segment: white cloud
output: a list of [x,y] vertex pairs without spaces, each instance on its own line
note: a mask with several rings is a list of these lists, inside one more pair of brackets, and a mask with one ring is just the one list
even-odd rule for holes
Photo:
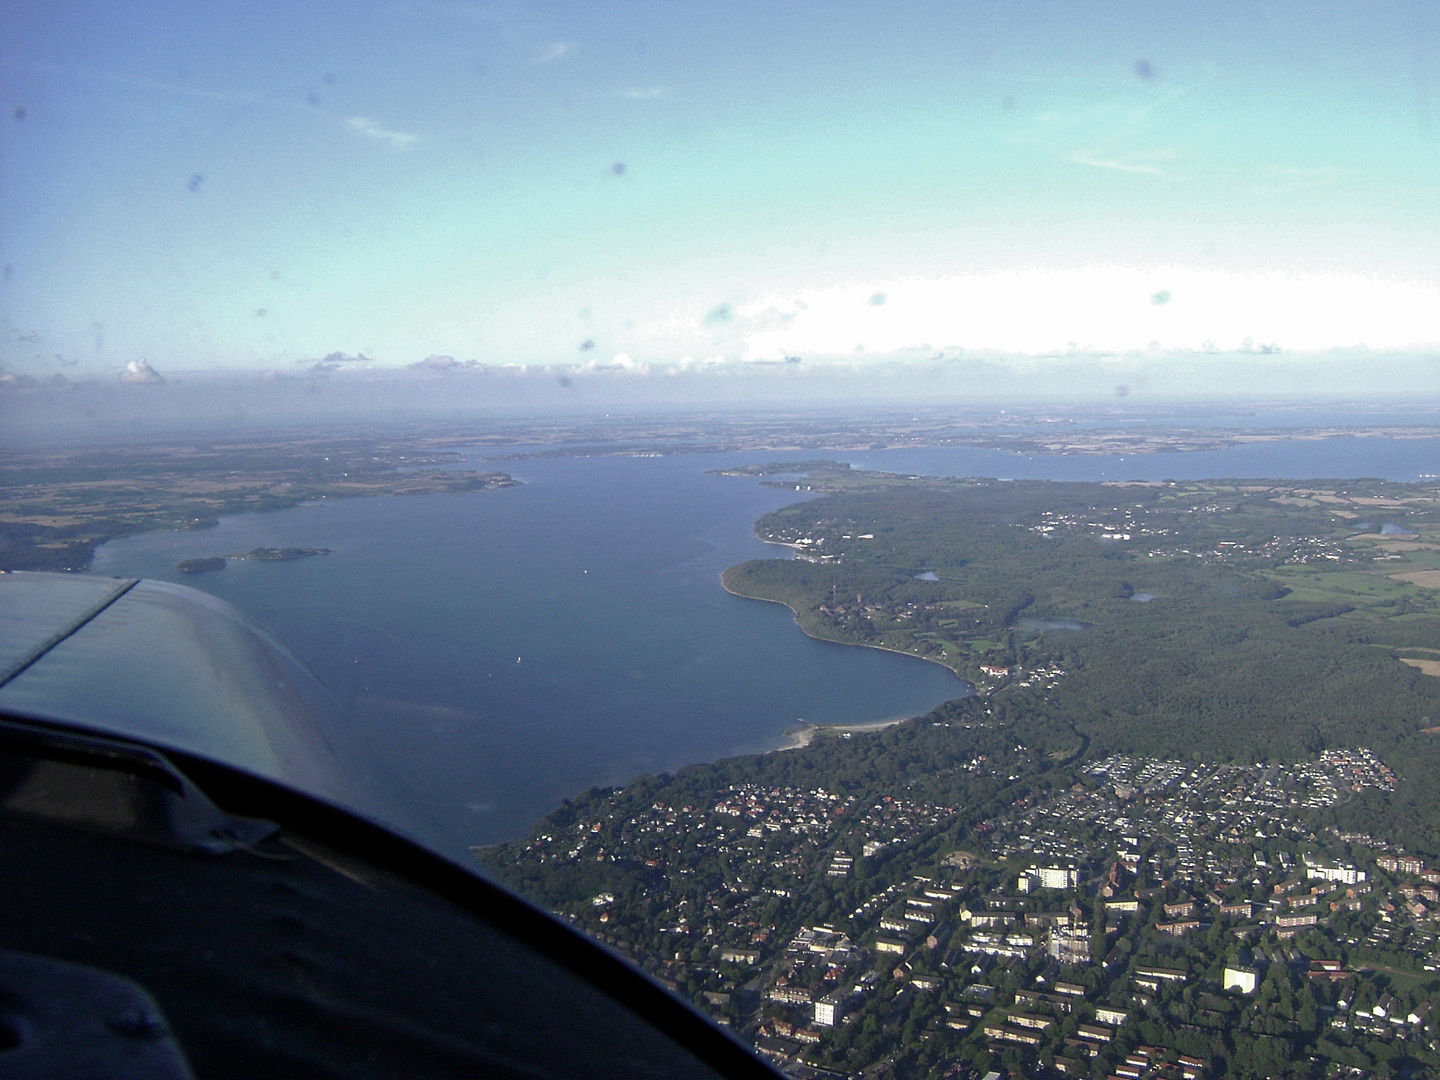
[[164,383],[165,379],[144,359],[139,359],[128,362],[125,369],[120,374],[120,380],[127,383],[140,384],[155,384]]
[[1153,165],[1143,164],[1136,164],[1113,160],[1100,159],[1083,152],[1077,152],[1067,156],[1066,160],[1083,165],[1135,174],[1162,176],[1166,175],[1163,170]]
[[364,135],[378,140],[385,141],[398,148],[404,148],[416,140],[418,136],[411,134],[388,130],[367,117],[357,116],[348,119],[346,123],[350,129]]
[[533,61],[538,64],[556,61],[572,53],[575,47],[572,43],[555,42],[548,45]]
[[[1035,357],[1162,352],[1309,352],[1361,346],[1379,350],[1432,346],[1440,341],[1440,288],[1433,282],[1383,280],[1357,275],[1219,271],[1172,267],[1095,266],[1029,269],[931,279],[873,280],[735,304],[733,318],[723,331],[745,361],[769,361],[782,356],[836,357],[851,353],[857,341],[865,342],[865,354],[886,356],[912,349],[994,351]],[[704,322],[703,312],[691,312],[688,337],[693,341],[714,340],[717,331]],[[888,298],[882,307],[869,302],[878,291]],[[1161,306],[1153,298],[1163,292],[1171,298]]]
[[622,372],[636,374],[648,374],[651,370],[649,364],[634,359],[630,354],[623,352],[615,353],[609,362],[593,359],[581,365],[568,368],[568,370],[579,372]]

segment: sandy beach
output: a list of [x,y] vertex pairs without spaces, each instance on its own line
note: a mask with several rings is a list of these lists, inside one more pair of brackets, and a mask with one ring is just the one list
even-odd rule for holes
[[795,727],[786,730],[783,735],[788,741],[787,745],[776,748],[776,752],[802,748],[809,745],[818,734],[825,733],[843,734],[873,732],[903,722],[910,717],[898,717],[886,720],[856,724],[840,724],[820,725],[802,721]]

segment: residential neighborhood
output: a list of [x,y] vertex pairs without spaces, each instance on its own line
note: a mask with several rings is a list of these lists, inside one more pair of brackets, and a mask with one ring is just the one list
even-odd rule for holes
[[[1388,1060],[1412,1061],[1416,1076],[1440,1064],[1431,1010],[1440,1006],[1435,914],[1440,903],[1440,872],[1381,837],[1315,828],[1317,813],[1361,792],[1387,793],[1396,785],[1391,767],[1366,748],[1327,750],[1311,762],[1238,765],[1113,755],[1076,768],[1072,782],[1041,797],[1031,790],[998,813],[960,828],[957,810],[898,791],[867,794],[747,783],[728,786],[704,802],[655,799],[637,807],[623,788],[587,803],[563,832],[540,832],[513,852],[521,864],[571,865],[584,880],[621,868],[629,889],[600,889],[564,914],[726,1024],[782,1070],[796,1077],[907,1075],[980,1078],[996,1069],[1013,1075],[1147,1078],[1249,1075],[1361,1076]],[[1018,766],[976,754],[962,767],[977,772]]]

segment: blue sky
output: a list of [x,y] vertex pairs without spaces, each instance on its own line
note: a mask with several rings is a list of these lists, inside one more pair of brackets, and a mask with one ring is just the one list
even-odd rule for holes
[[1043,365],[1046,357],[1289,353],[1388,351],[1425,358],[1440,339],[1440,23],[1427,4],[1144,3],[329,4],[12,3],[0,16],[0,366],[27,374],[107,375],[142,357],[161,372],[232,368],[288,371],[338,351],[353,365],[405,366],[432,355],[497,364],[596,367],[639,373],[772,362],[861,365],[899,357],[982,356]]

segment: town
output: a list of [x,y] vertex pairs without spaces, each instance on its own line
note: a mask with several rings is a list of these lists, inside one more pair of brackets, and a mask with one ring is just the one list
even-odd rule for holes
[[[1431,1012],[1440,1002],[1434,915],[1440,912],[1440,872],[1388,840],[1320,825],[1326,811],[1363,793],[1386,795],[1396,776],[1375,753],[1355,748],[1327,750],[1311,762],[1233,765],[1115,755],[1073,768],[1071,782],[1041,797],[1032,786],[1003,812],[960,827],[958,810],[897,791],[864,796],[827,789],[740,783],[683,802],[622,789],[586,801],[563,830],[543,829],[505,853],[510,867],[567,867],[572,885],[606,883],[557,906],[561,913],[727,1025],[789,1075],[804,1078],[885,1075],[978,1078],[997,1071],[1018,1076],[1146,1077],[1421,1075],[1440,1065]],[[1030,754],[1020,745],[1001,764],[978,753],[956,769],[1018,790]]]

